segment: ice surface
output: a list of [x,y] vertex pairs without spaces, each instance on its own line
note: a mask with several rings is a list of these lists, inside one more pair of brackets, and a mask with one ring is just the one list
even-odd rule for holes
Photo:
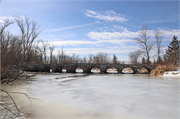
[[103,74],[92,75],[85,77],[78,77],[77,76],[75,80],[71,80],[67,82],[57,82],[58,78],[61,77],[68,76],[68,74],[59,75],[55,75],[51,74],[52,75],[37,75],[38,80],[33,83],[29,90],[32,93],[42,98],[63,104],[82,108],[99,112],[107,113],[127,117],[131,119],[178,119],[178,113],[180,98],[178,97],[180,93],[179,83],[180,81],[177,77],[170,77],[172,78],[164,77],[151,77],[148,75],[117,74],[101,75]]

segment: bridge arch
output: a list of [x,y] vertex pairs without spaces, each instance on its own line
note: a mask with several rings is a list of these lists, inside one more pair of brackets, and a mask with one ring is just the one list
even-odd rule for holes
[[145,68],[144,67],[142,68],[137,72],[140,74],[148,74],[150,72]]
[[72,66],[64,66],[65,70],[66,68],[66,73],[77,73],[75,72],[76,68],[77,67]]
[[[151,71],[153,69],[149,66],[143,65],[139,67],[140,70],[144,68],[145,69],[148,71],[148,75]],[[138,73],[139,73],[139,72],[138,71]]]
[[55,66],[57,67],[52,67],[52,71],[55,72],[62,73],[63,66]]
[[101,71],[99,67],[97,66],[95,66],[91,68],[91,73],[101,73]]
[[135,68],[127,66],[128,67],[123,67],[122,73],[125,74],[131,74],[135,73]]
[[66,71],[67,71],[65,67],[63,66],[62,70],[60,70],[64,73],[66,73]]
[[84,73],[84,69],[80,66],[79,65],[76,69],[76,73]]
[[106,73],[118,73],[118,69],[117,68],[113,66],[109,66],[108,68],[107,66]]
[[66,65],[64,66],[66,70],[66,73],[80,73],[76,71],[78,70],[75,69],[81,68],[82,69],[82,73],[87,73],[85,71],[85,67],[83,67],[83,66],[79,64],[74,64],[76,65]]
[[82,66],[83,70],[83,73],[92,73],[91,70],[91,69],[96,66],[90,64],[88,65]]

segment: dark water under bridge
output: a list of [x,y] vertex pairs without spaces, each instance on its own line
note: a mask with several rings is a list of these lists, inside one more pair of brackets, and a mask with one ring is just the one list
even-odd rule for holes
[[52,72],[57,72],[61,73],[63,68],[65,68],[67,73],[76,73],[76,69],[79,67],[82,68],[84,74],[85,73],[91,73],[91,69],[95,67],[100,69],[100,73],[107,73],[107,69],[111,68],[113,68],[111,67],[116,68],[118,73],[124,73],[122,72],[124,68],[130,68],[132,69],[134,73],[139,73],[139,70],[142,68],[146,68],[148,71],[149,72],[155,68],[155,65],[150,65],[134,64],[96,64],[80,63],[67,63],[63,64],[47,64],[35,65],[31,65],[28,69],[27,71],[36,72],[50,72],[50,69],[52,69]]

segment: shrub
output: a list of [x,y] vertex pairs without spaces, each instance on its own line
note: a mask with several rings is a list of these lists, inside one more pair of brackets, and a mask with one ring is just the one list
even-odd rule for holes
[[169,65],[161,65],[163,66],[159,65],[155,68],[155,69],[150,72],[150,75],[156,76],[161,75],[165,74],[164,73],[164,72],[169,71],[176,71],[177,69],[177,67],[175,65],[171,64]]

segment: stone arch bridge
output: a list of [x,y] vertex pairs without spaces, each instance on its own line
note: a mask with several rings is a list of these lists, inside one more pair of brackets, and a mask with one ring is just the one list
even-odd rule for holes
[[130,68],[132,69],[134,73],[139,73],[139,71],[141,68],[145,68],[147,69],[149,73],[155,68],[155,65],[150,65],[134,64],[96,64],[80,63],[66,63],[64,64],[50,64],[34,65],[30,66],[27,71],[36,72],[50,72],[50,69],[52,69],[52,72],[57,72],[61,73],[63,68],[65,67],[66,68],[66,72],[69,73],[76,73],[76,69],[79,67],[82,68],[84,74],[85,73],[91,73],[91,69],[95,67],[99,68],[101,73],[107,73],[107,69],[113,67],[117,69],[118,73],[122,73],[122,70],[125,68]]

